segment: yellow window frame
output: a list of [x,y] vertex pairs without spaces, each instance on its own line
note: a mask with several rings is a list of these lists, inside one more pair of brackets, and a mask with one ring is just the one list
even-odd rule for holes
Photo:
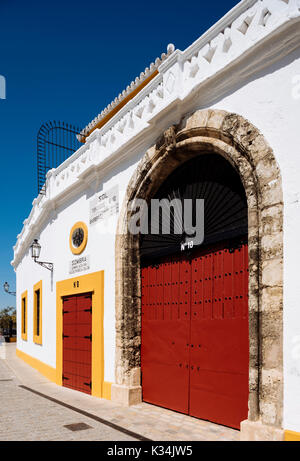
[[[27,341],[27,328],[28,308],[28,294],[27,290],[21,294],[21,336],[22,340]],[[24,310],[24,301],[25,303],[25,313]]]
[[[40,281],[34,285],[33,290],[33,339],[34,343],[42,345],[42,280]],[[37,315],[38,310],[37,308],[37,292],[39,292],[39,325],[37,325],[37,320],[38,322]]]

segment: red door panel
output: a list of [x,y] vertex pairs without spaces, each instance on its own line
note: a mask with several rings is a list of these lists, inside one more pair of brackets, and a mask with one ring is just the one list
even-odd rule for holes
[[[233,427],[239,428],[241,421],[247,418],[248,412],[248,374],[249,366],[248,301],[248,264],[247,245],[243,244],[232,248],[220,245],[208,250],[202,250],[199,256],[192,261],[192,291],[199,292],[197,302],[192,304],[190,363],[190,414],[197,417]],[[201,284],[196,274],[203,274],[204,282],[203,295],[198,288]],[[204,314],[201,318],[202,311],[198,307],[204,304]]]
[[141,347],[142,369],[143,401],[155,404],[185,413],[188,411],[188,384],[189,376],[188,363],[189,359],[188,354],[189,320],[189,304],[185,304],[187,298],[182,289],[179,282],[180,267],[179,262],[172,268],[172,262],[168,261],[157,267],[149,267],[142,270],[142,343]]
[[186,326],[179,321],[143,321],[143,328],[148,332],[143,336],[142,349],[142,371],[143,399],[144,401],[185,413],[188,411],[188,399],[187,392],[182,392],[182,389],[188,390],[188,353],[186,345],[188,339]]
[[91,394],[91,362],[92,340],[92,300],[90,295],[80,295],[64,299],[63,308],[63,385],[70,388]]
[[233,427],[239,428],[242,420],[247,419],[248,411],[248,328],[247,321],[239,319],[230,320],[226,319],[220,320],[210,320],[194,321],[192,325],[191,336],[191,364],[190,387],[190,415]]
[[156,266],[150,266],[142,269],[142,344],[141,351],[143,400],[155,404],[238,429],[242,420],[247,419],[248,413],[249,334],[248,329],[248,244],[235,242],[235,246],[221,244],[198,251],[189,262],[184,256],[168,259]]

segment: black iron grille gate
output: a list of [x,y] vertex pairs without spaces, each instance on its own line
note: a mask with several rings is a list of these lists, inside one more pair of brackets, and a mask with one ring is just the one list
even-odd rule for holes
[[46,175],[49,170],[58,166],[75,152],[81,145],[76,136],[80,132],[79,128],[67,123],[58,121],[51,121],[42,125],[39,130],[37,137],[37,172],[38,194],[46,194]]

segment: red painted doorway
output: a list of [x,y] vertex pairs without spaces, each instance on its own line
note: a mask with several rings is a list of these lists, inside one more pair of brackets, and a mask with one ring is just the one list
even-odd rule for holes
[[240,239],[233,242],[224,242],[195,251],[192,257],[182,255],[165,258],[155,265],[148,265],[142,269],[142,333],[141,356],[143,398],[144,401],[217,423],[239,429],[241,420],[247,419],[248,413],[249,358],[248,307],[248,247],[246,242]]
[[63,299],[63,386],[90,394],[92,385],[91,377],[92,373],[91,367],[92,351],[92,294],[83,294],[81,295],[71,296]]

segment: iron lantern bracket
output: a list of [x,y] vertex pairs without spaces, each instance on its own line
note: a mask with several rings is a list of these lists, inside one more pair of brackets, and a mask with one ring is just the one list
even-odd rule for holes
[[53,263],[47,262],[38,261],[37,258],[33,258],[35,262],[43,267],[44,267],[52,272],[54,267]]

